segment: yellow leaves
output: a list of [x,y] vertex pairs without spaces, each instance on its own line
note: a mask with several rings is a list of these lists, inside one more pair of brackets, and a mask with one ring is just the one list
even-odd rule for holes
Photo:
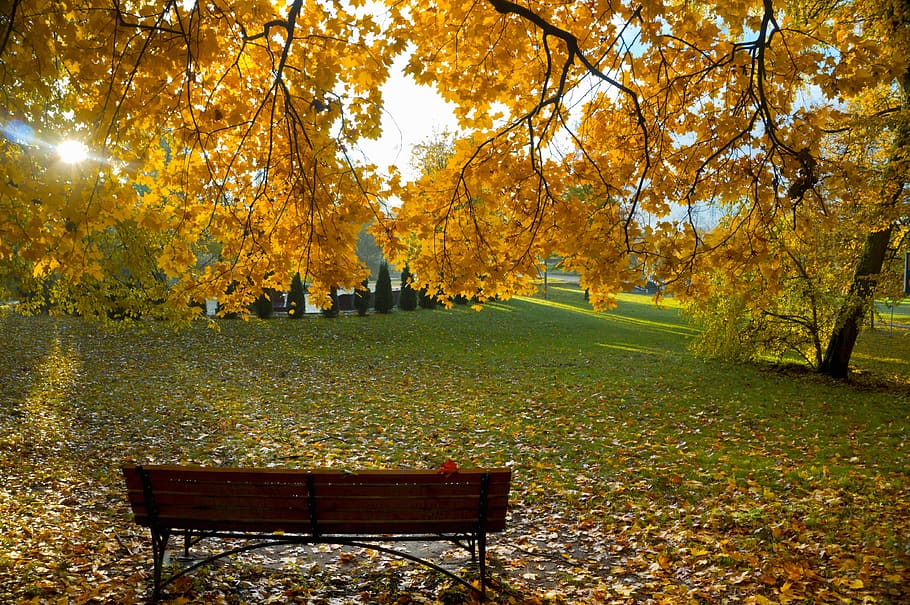
[[793,584],[789,582],[785,582],[778,590],[778,600],[781,605],[786,605],[791,602],[799,600],[799,601],[803,600],[804,596],[801,592],[796,591]]
[[34,277],[43,278],[52,274],[59,269],[60,265],[59,261],[54,257],[46,257],[33,264],[32,274]]
[[[147,243],[151,263],[179,276],[220,255],[238,271],[285,276],[310,261],[321,283],[349,282],[363,272],[354,253],[355,227],[379,217],[389,254],[401,261],[414,255],[419,278],[459,292],[508,295],[528,287],[540,259],[557,252],[585,274],[595,305],[607,308],[613,292],[656,275],[687,289],[744,276],[758,305],[780,295],[807,223],[820,229],[830,208],[780,208],[774,189],[787,187],[800,169],[765,143],[772,122],[781,143],[821,155],[824,134],[843,120],[813,97],[799,96],[810,83],[831,95],[858,94],[892,77],[906,65],[886,23],[860,3],[829,7],[830,13],[813,15],[800,6],[774,6],[782,29],[760,55],[752,45],[762,8],[754,2],[690,3],[529,2],[521,6],[575,37],[584,56],[631,89],[643,112],[635,116],[632,97],[587,71],[565,42],[521,15],[500,13],[488,2],[386,2],[368,11],[364,2],[199,2],[186,6],[137,0],[122,17],[100,3],[56,4],[25,0],[3,64],[10,92],[7,111],[53,135],[63,115],[74,127],[96,132],[104,160],[77,203],[65,208],[68,174],[51,176],[40,163],[4,155],[18,168],[0,182],[1,196],[42,200],[41,209],[19,207],[3,225],[5,255],[14,247],[37,259],[59,242],[105,237],[111,226],[131,220],[158,238]],[[380,135],[383,85],[396,54],[412,49],[406,71],[457,104],[458,118],[477,131],[460,143],[448,169],[407,188],[382,184],[369,167],[348,164],[358,140]],[[737,219],[710,234],[712,219],[698,219],[706,204],[729,208]],[[825,181],[826,194],[864,182],[859,171]],[[399,194],[406,204],[387,218],[380,211],[380,195]],[[702,242],[730,244],[731,252],[694,257]],[[13,191],[7,181],[38,173],[38,187]],[[780,235],[782,215],[802,223],[792,238]],[[554,99],[564,67],[567,98]],[[756,107],[763,96],[773,116]],[[50,275],[47,265],[31,269]],[[6,233],[21,233],[9,244]]]
[[610,586],[610,590],[614,593],[622,597],[632,597],[637,591],[637,586],[633,584],[632,585],[620,583],[616,582]]
[[[503,176],[531,179],[529,165],[519,151],[506,144],[488,146],[479,157],[472,158],[472,146],[468,140],[455,143],[452,156],[434,163],[434,169],[402,193],[403,204],[397,214],[393,233],[393,249],[401,253],[400,261],[407,260],[421,284],[437,285],[447,295],[463,294],[468,297],[479,296],[483,299],[499,295],[508,296],[527,289],[529,280],[537,276],[536,255],[527,248],[534,245],[529,234],[528,222],[536,193],[530,183],[526,187],[504,186]],[[460,182],[452,177],[458,174],[463,176]]]
[[158,260],[158,267],[169,276],[173,277],[177,277],[185,274],[188,268],[195,264],[196,257],[192,250],[186,245],[176,242],[172,242],[166,246]]

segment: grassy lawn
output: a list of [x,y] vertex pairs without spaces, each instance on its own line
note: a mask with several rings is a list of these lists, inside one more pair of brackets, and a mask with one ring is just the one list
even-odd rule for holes
[[875,306],[876,314],[876,321],[879,322],[879,327],[886,329],[890,327],[892,323],[896,324],[900,324],[904,327],[910,326],[910,297],[906,297],[902,299],[894,301],[877,301]]
[[[800,371],[731,365],[694,358],[686,349],[692,333],[673,307],[655,308],[647,297],[625,295],[614,313],[593,313],[575,286],[550,284],[547,296],[489,304],[479,313],[463,308],[360,317],[222,321],[216,331],[201,323],[179,332],[159,323],[109,332],[77,320],[0,316],[4,352],[0,358],[0,602],[71,603],[133,603],[148,593],[151,551],[147,535],[130,521],[118,468],[121,460],[236,465],[435,468],[449,457],[462,466],[510,465],[514,476],[510,529],[493,539],[494,575],[503,583],[498,602],[549,603],[675,603],[908,602],[910,593],[910,330],[864,332],[854,357],[859,378],[846,386]],[[379,564],[363,553],[317,564],[298,557],[245,556],[173,587],[172,602],[455,603],[469,598],[415,565]]]

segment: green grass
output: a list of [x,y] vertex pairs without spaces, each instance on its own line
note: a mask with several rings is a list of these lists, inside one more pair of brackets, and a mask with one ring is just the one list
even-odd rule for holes
[[910,297],[906,297],[895,301],[877,301],[875,306],[876,312],[876,321],[879,322],[879,327],[888,328],[892,323],[896,324],[900,324],[904,327],[910,326]]
[[[336,319],[221,321],[217,331],[201,323],[177,332],[165,324],[132,325],[111,333],[76,319],[0,317],[0,335],[7,344],[0,372],[0,601],[35,597],[49,601],[90,585],[110,602],[127,602],[146,586],[147,541],[127,515],[116,465],[122,460],[238,465],[434,468],[449,457],[463,466],[511,465],[514,470],[513,519],[504,543],[533,544],[538,534],[558,535],[556,563],[534,549],[499,554],[505,579],[521,587],[530,565],[561,565],[555,580],[523,588],[570,602],[594,602],[631,591],[635,599],[784,600],[796,589],[808,600],[873,598],[896,603],[908,596],[910,536],[910,331],[863,333],[854,357],[860,380],[846,385],[807,373],[694,359],[687,349],[693,333],[672,305],[656,308],[648,297],[625,295],[610,314],[590,311],[577,287],[550,284],[547,297],[489,303],[480,314],[465,308]],[[130,587],[121,587],[123,577],[139,577]],[[294,573],[269,580],[287,583]]]

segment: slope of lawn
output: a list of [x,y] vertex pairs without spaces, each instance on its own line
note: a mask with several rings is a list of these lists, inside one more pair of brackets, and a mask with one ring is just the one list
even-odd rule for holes
[[875,310],[876,321],[880,329],[889,329],[894,324],[898,324],[905,328],[910,327],[910,297],[906,297],[901,299],[892,301],[876,301]]
[[[734,365],[694,358],[686,349],[693,332],[672,308],[656,308],[647,297],[625,296],[613,313],[593,313],[575,286],[550,286],[544,297],[489,304],[480,313],[463,308],[359,317],[219,321],[217,331],[202,322],[179,331],[164,322],[109,331],[77,319],[0,317],[0,602],[69,603],[133,603],[148,595],[151,551],[147,535],[130,521],[118,468],[121,461],[334,468],[395,467],[436,468],[449,457],[462,466],[510,465],[514,475],[510,528],[491,542],[498,603],[676,603],[909,602],[910,587],[910,330],[864,332],[855,355],[859,377],[850,384],[832,382],[806,372]],[[171,587],[170,602],[459,603],[472,597],[417,566],[375,559],[366,553],[329,552],[315,558],[258,552],[197,573]]]

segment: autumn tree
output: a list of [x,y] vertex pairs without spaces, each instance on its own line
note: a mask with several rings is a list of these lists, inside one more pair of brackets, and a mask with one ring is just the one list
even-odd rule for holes
[[[191,302],[218,297],[223,313],[244,309],[267,287],[285,289],[294,272],[305,274],[316,302],[327,306],[331,286],[355,287],[368,273],[356,254],[357,233],[367,223],[394,264],[408,263],[420,287],[453,298],[483,299],[529,291],[542,259],[558,253],[579,274],[595,308],[610,307],[616,292],[653,277],[691,304],[741,291],[742,322],[823,311],[815,325],[822,372],[844,376],[859,325],[908,213],[908,0],[689,2],[521,1],[322,1],[132,2],[13,0],[0,16],[0,73],[5,137],[0,146],[0,281],[29,294],[33,308],[63,309],[100,317],[123,296],[145,314],[189,315]],[[407,73],[454,104],[461,134],[412,184],[389,179],[358,152],[358,142],[379,135],[383,86],[393,59],[408,52]],[[80,138],[90,150],[88,161],[67,164],[56,152],[58,141]],[[843,249],[805,253],[835,224]],[[809,283],[823,296],[787,295],[788,305],[774,305],[769,297]],[[834,258],[839,269],[818,278],[808,270]],[[717,219],[708,225],[699,219],[708,208]],[[872,133],[864,149],[850,145]]]
[[[899,216],[894,216],[892,242],[888,248],[879,250],[878,269],[867,276],[865,300],[851,291],[845,293],[848,276],[843,268],[853,266],[866,254],[867,238],[861,227],[868,222],[869,201],[884,187],[893,133],[886,121],[868,119],[825,138],[825,153],[837,158],[837,166],[816,189],[826,193],[826,212],[816,213],[802,206],[774,223],[764,223],[765,237],[761,244],[736,241],[755,230],[732,229],[726,219],[706,238],[725,238],[725,245],[712,252],[712,272],[703,271],[699,278],[707,281],[692,290],[702,294],[690,296],[690,311],[708,327],[699,340],[699,349],[721,355],[746,358],[793,353],[803,356],[810,365],[835,376],[845,376],[848,354],[834,366],[828,356],[840,347],[845,329],[855,333],[862,315],[870,313],[873,292],[883,297],[894,292],[899,277],[896,261],[905,229]],[[895,89],[885,87],[853,100],[854,115],[885,113],[899,101]],[[845,312],[850,309],[857,314],[852,323],[846,321]],[[843,188],[843,193],[831,195],[835,188]],[[883,274],[882,270],[890,262],[890,270]]]
[[[857,337],[861,320],[873,301],[882,277],[882,269],[898,249],[896,242],[906,242],[906,229],[910,221],[907,186],[910,181],[910,30],[910,0],[897,1],[879,8],[883,17],[878,28],[879,34],[897,47],[903,70],[894,85],[884,85],[863,93],[875,98],[876,93],[885,97],[885,102],[873,104],[874,115],[889,116],[884,120],[876,120],[871,128],[881,130],[886,135],[873,138],[860,143],[859,153],[860,157],[873,156],[861,164],[860,176],[872,177],[862,182],[872,185],[867,206],[861,210],[869,216],[865,233],[845,299],[840,306],[837,325],[830,338],[821,367],[822,372],[835,377],[845,377],[848,371],[850,356]],[[849,188],[852,183],[846,183],[845,194],[852,194]],[[854,128],[860,133],[865,128]]]
[[[867,308],[885,253],[895,248],[894,229],[906,216],[906,85],[908,58],[906,2],[789,3],[633,4],[513,2],[489,0],[496,14],[472,4],[450,9],[451,20],[436,20],[433,11],[417,12],[417,28],[429,34],[419,42],[409,68],[420,82],[436,82],[442,95],[459,106],[458,116],[474,132],[457,142],[446,167],[409,185],[388,242],[397,262],[407,257],[418,276],[442,275],[435,285],[452,294],[485,297],[522,291],[539,258],[561,253],[568,268],[578,270],[596,308],[610,306],[614,292],[654,276],[671,292],[695,304],[724,296],[738,321],[720,322],[729,338],[742,339],[744,326],[756,334],[777,330],[772,348],[791,342],[826,373],[843,377],[862,310]],[[874,157],[855,157],[837,146],[839,136],[875,131]],[[855,100],[875,90],[892,99],[876,108]],[[458,61],[440,62],[431,58],[458,45]],[[712,207],[718,220],[707,226],[697,218]],[[821,237],[835,224],[840,238]],[[460,40],[479,40],[466,51]],[[786,300],[770,301],[787,291]]]
[[411,166],[422,176],[432,175],[446,168],[454,152],[455,135],[446,129],[434,133],[422,142],[415,145],[411,151]]
[[[6,135],[0,143],[0,276],[32,296],[32,304],[100,316],[111,295],[128,295],[135,304],[180,316],[190,312],[186,302],[218,297],[223,312],[242,311],[268,287],[284,289],[297,269],[307,274],[313,296],[327,304],[330,285],[358,285],[367,272],[354,253],[358,231],[378,214],[380,185],[370,165],[354,166],[349,152],[361,139],[377,136],[381,109],[380,86],[407,39],[398,32],[405,19],[394,6],[386,10],[387,26],[381,30],[378,18],[354,3],[190,2],[138,2],[14,0],[0,8],[0,81],[5,95],[0,117]],[[69,164],[54,151],[64,139],[80,139],[90,152],[82,162]],[[207,241],[218,241],[218,256],[206,264],[198,263]]]

